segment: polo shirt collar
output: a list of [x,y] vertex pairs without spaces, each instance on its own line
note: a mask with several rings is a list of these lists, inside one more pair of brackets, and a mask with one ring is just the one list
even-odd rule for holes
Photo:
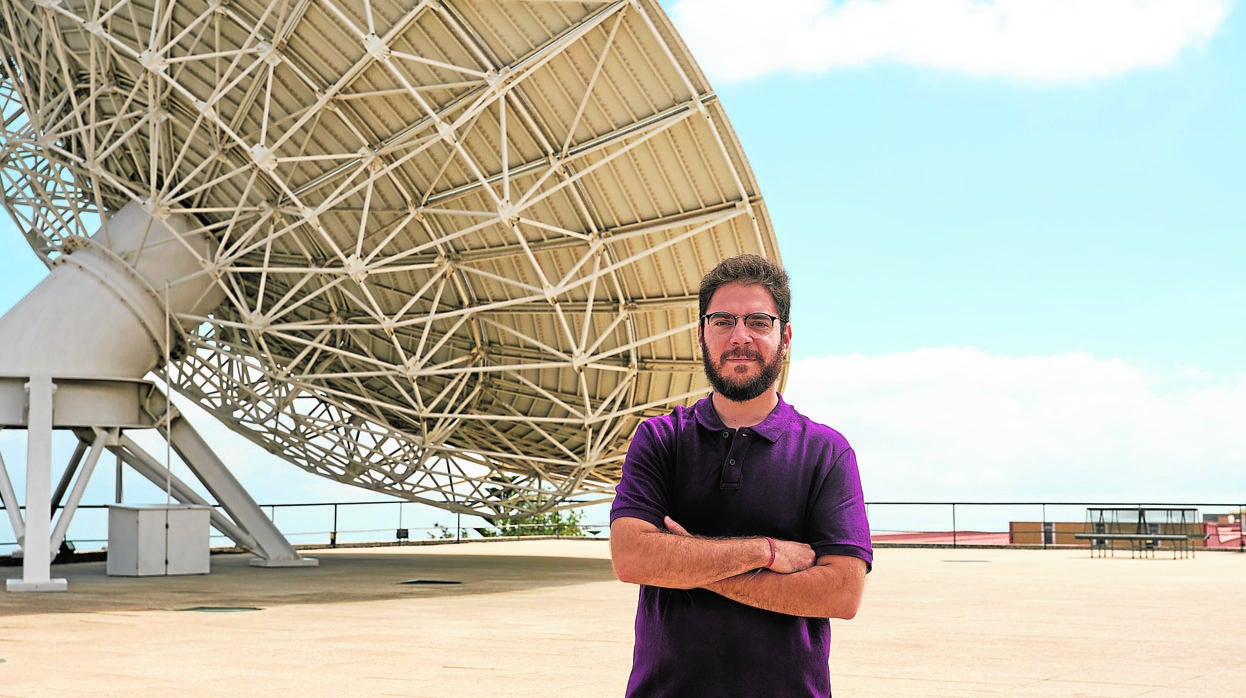
[[[787,428],[795,414],[795,410],[783,400],[783,396],[779,393],[777,405],[762,422],[746,428],[772,443],[777,441]],[[702,427],[711,431],[718,432],[727,428],[718,415],[712,404],[711,394],[695,403],[693,407],[693,412],[698,423]]]

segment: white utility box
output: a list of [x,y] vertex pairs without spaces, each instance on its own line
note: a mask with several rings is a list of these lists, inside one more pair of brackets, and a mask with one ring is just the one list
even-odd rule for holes
[[109,576],[148,576],[205,574],[209,572],[209,559],[210,507],[195,505],[118,505],[109,506],[107,562],[106,571]]

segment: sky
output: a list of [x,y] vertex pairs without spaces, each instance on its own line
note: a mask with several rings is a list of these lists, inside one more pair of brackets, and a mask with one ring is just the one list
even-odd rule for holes
[[[1241,502],[1246,496],[1246,238],[1241,171],[1246,159],[1246,9],[1229,0],[769,0],[763,13],[750,0],[676,0],[662,3],[718,93],[760,184],[793,285],[793,361],[785,398],[805,414],[842,430],[857,451],[867,500]],[[375,493],[343,487],[280,462],[189,408],[192,416],[260,502],[384,499]],[[6,219],[0,229],[0,308],[10,307],[47,273]],[[0,434],[0,448],[17,436]]]
[[1246,217],[1241,174],[1246,152],[1246,12],[1239,3],[1211,0],[996,0],[785,1],[768,3],[765,14],[734,0],[681,0],[665,5],[726,106],[765,196],[793,286],[793,365],[785,397],[803,412],[844,432],[857,451],[867,499],[1239,501],[1246,494],[1246,298]]

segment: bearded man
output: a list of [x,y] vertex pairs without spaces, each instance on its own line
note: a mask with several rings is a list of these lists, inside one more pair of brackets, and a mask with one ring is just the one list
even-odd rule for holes
[[627,689],[628,696],[830,696],[830,618],[852,619],[858,610],[873,555],[854,450],[839,433],[800,414],[780,396],[775,385],[791,341],[789,277],[779,265],[755,254],[725,260],[705,276],[700,287],[698,337],[712,393],[691,406],[642,422],[629,447],[611,513],[611,554],[618,579],[641,585],[636,618],[633,666]]

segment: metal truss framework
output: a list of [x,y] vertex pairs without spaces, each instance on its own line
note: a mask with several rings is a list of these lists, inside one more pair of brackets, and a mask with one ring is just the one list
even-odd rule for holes
[[177,316],[182,332],[169,369],[171,386],[271,452],[324,477],[464,513],[510,516],[611,496],[628,438],[641,418],[704,393],[695,337],[697,284],[703,272],[724,256],[744,252],[779,255],[752,173],[718,101],[656,2],[649,0],[574,3],[425,0],[210,0],[169,3],[156,0],[21,0],[0,5],[0,181],[5,205],[37,253],[50,265],[98,227],[96,241],[108,247],[107,215],[137,201],[155,218],[184,213],[215,241],[210,255],[188,248],[224,302],[208,313]]

